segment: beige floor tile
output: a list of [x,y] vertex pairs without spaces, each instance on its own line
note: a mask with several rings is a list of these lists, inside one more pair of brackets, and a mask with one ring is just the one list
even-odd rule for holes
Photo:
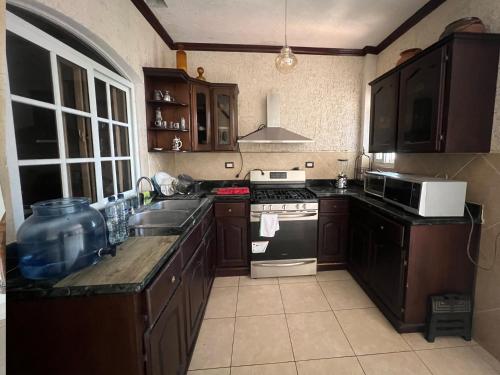
[[471,347],[477,355],[483,360],[489,364],[492,368],[500,374],[500,361],[497,359],[491,354],[489,352],[479,345],[475,345]]
[[322,271],[317,273],[316,277],[318,281],[333,281],[346,280],[350,280],[353,278],[347,270],[331,270],[329,271]]
[[189,368],[190,370],[229,367],[231,363],[231,358],[235,320],[234,318],[225,318],[223,319],[212,319],[204,320],[201,327]]
[[236,308],[238,291],[238,287],[218,287],[212,289],[207,306],[204,318],[206,319],[213,318],[219,318],[234,317],[236,312]]
[[498,374],[495,370],[474,351],[473,347],[461,347],[457,348],[453,348],[426,350],[416,352],[434,375],[489,375]]
[[329,305],[320,287],[317,283],[303,283],[301,284],[284,284],[280,285],[281,294],[286,314],[287,313],[312,312],[317,311],[327,311],[331,310]]
[[246,286],[267,285],[274,285],[278,284],[278,278],[263,278],[253,279],[248,276],[240,276],[239,286]]
[[238,286],[239,282],[239,276],[230,276],[228,277],[217,277],[215,278],[213,283],[213,287],[225,287]]
[[354,354],[335,317],[332,311],[320,312],[293,314],[287,314],[287,320],[295,358],[297,360],[302,360],[328,358],[347,356],[352,356]]
[[340,280],[338,281],[320,282],[320,285],[324,292],[327,299],[333,310],[374,307],[373,303],[370,299],[357,283],[353,280]]
[[272,363],[294,361],[286,320],[284,315],[270,315],[265,316],[240,317],[236,318],[232,360],[232,365],[235,366]]
[[280,277],[279,280],[279,284],[287,284],[306,283],[313,283],[317,282],[316,277],[314,276],[294,276],[290,277]]
[[284,311],[280,292],[279,285],[263,285],[259,286],[245,286],[239,287],[238,299],[236,315],[240,316],[267,315],[276,314],[282,314]]
[[475,340],[467,341],[460,337],[439,337],[435,338],[435,342],[433,343],[428,342],[424,337],[422,333],[410,333],[406,334],[401,335],[414,351],[415,350],[435,349],[442,348],[455,347],[475,345]]
[[364,375],[363,371],[355,357],[342,357],[344,358],[339,358],[315,360],[301,361],[296,363],[298,372],[298,375]]
[[197,370],[192,371],[188,371],[187,375],[230,375],[230,368],[219,368],[217,369]]
[[393,353],[373,355],[363,356],[358,357],[362,367],[366,375],[432,375],[430,373],[424,364],[414,352],[402,352],[400,353]]
[[296,367],[294,362],[288,362],[286,363],[282,363],[262,365],[235,367],[231,367],[231,375],[297,375]]
[[375,308],[367,309],[340,310],[335,312],[341,326],[349,341],[357,355],[375,354],[393,352],[408,351],[411,349],[401,336],[395,330],[385,318],[379,310]]

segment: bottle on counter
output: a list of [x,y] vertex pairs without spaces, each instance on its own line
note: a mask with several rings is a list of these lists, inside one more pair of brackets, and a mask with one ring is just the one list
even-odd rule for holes
[[120,242],[120,226],[118,212],[118,208],[115,196],[108,197],[108,202],[105,207],[106,220],[106,224],[108,232],[108,240],[110,244],[114,245]]
[[128,229],[129,209],[130,209],[128,200],[126,200],[123,193],[119,193],[117,203],[117,213],[118,213],[120,233],[119,238],[121,242],[125,241],[128,237]]

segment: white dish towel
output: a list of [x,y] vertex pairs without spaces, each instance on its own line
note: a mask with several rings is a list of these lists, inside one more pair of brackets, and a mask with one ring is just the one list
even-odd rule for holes
[[280,230],[279,223],[278,214],[267,213],[263,213],[261,214],[260,225],[260,236],[263,237],[274,237],[276,231]]

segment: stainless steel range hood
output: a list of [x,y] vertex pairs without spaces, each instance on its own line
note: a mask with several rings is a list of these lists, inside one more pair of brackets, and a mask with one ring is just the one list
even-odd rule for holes
[[280,103],[278,94],[271,94],[267,96],[267,126],[238,140],[239,143],[309,143],[314,141],[306,137],[280,127]]

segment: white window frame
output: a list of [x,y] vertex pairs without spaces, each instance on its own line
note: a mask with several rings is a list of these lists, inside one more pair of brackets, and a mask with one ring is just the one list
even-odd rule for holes
[[[101,161],[130,160],[131,170],[131,190],[124,192],[127,197],[134,194],[134,182],[140,174],[140,164],[138,160],[138,137],[135,106],[134,87],[131,82],[20,18],[6,10],[6,29],[31,42],[49,51],[51,63],[54,99],[54,103],[49,103],[16,95],[10,94],[8,74],[6,74],[6,129],[5,146],[10,185],[14,224],[16,230],[24,220],[24,215],[19,170],[19,166],[59,164],[61,168],[61,178],[63,197],[69,196],[68,172],[67,165],[73,163],[94,162],[97,200],[92,206],[98,208],[104,207],[105,201],[103,194]],[[57,132],[60,157],[55,159],[18,160],[12,109],[12,102],[16,102],[49,109],[55,110]],[[85,112],[62,106],[59,89],[57,55],[77,65],[86,70],[87,76],[90,112]],[[63,113],[69,113],[90,118],[93,137],[93,144],[94,156],[90,158],[66,158],[66,154],[63,125]],[[111,108],[110,84],[126,92],[127,104],[127,114],[128,124],[112,120]],[[128,126],[130,156],[124,157],[114,157],[113,125]],[[94,78],[100,79],[106,83],[108,118],[100,118],[97,114],[97,108]],[[104,122],[109,125],[110,137],[111,157],[101,157],[99,142],[98,122]],[[113,162],[114,192],[118,194],[115,163]]]

